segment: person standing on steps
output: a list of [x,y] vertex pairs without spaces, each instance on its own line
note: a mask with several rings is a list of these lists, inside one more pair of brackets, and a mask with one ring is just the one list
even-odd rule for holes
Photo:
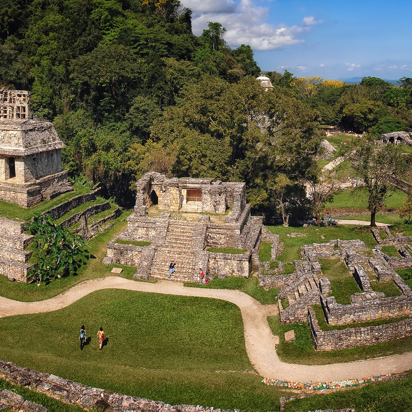
[[97,333],[97,337],[99,341],[99,350],[101,350],[104,342],[105,340],[105,334],[102,327],[100,327],[98,332]]
[[176,263],[172,260],[169,266],[169,273],[168,278],[172,277],[171,276],[175,271],[175,269]]
[[199,274],[200,284],[204,283],[203,282],[204,277],[205,279],[205,275],[203,271],[202,272],[202,268],[199,268]]
[[82,350],[83,348],[86,343],[86,332],[85,327],[86,326],[82,325],[80,331],[79,339],[80,341],[80,349]]

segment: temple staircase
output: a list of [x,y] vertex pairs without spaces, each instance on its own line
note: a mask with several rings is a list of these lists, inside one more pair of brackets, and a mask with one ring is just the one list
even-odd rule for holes
[[157,248],[152,264],[150,276],[159,279],[168,279],[170,261],[174,260],[176,264],[175,271],[169,280],[185,282],[194,280],[195,270],[196,255],[193,249],[194,224],[187,222],[178,222],[170,221],[167,231],[165,241],[163,245]]

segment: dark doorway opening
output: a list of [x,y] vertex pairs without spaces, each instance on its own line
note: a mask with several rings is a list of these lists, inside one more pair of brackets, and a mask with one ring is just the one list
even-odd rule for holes
[[9,158],[9,178],[14,178],[16,176],[15,165],[15,158]]
[[155,191],[153,190],[150,195],[150,199],[151,199],[153,205],[158,205],[158,197]]

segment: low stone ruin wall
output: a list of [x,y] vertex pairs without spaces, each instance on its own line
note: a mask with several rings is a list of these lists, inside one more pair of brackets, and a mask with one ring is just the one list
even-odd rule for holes
[[119,264],[129,266],[138,266],[144,247],[139,246],[116,243],[112,241],[107,244],[107,254],[103,261],[104,264]]
[[56,220],[58,219],[71,210],[85,203],[96,200],[96,195],[99,190],[99,188],[91,193],[80,195],[73,198],[50,209],[50,210],[43,212],[43,214],[51,214],[53,219]]
[[358,303],[354,303],[350,305],[345,305],[337,304],[334,296],[326,298],[321,298],[327,321],[331,325],[345,325],[356,322],[362,322],[380,319],[385,319],[412,315],[412,298],[408,296],[399,296],[381,299],[368,300]]
[[289,274],[287,275],[259,275],[259,285],[260,287],[269,288],[280,288],[287,285],[293,281],[294,277],[292,278],[293,274]]
[[407,337],[412,336],[412,319],[406,319],[399,322],[376,326],[366,327],[348,328],[343,330],[323,331],[320,329],[312,308],[308,308],[308,321],[313,341],[317,351],[326,351],[339,350],[362,346],[372,345],[396,339],[401,339]]
[[103,211],[110,210],[111,206],[109,202],[104,202],[104,203],[93,205],[86,209],[82,212],[77,213],[60,223],[60,227],[68,228],[72,226],[78,222],[81,218],[83,215],[87,218],[95,214],[99,213]]
[[221,253],[209,252],[209,261],[208,272],[211,277],[224,274],[231,276],[242,277],[249,277],[250,272],[250,268],[251,252],[248,251],[244,254],[229,254]]
[[[173,406],[163,402],[150,400],[133,396],[128,396],[97,388],[89,387],[85,385],[50,374],[38,372],[28,368],[23,368],[11,363],[0,360],[0,376],[10,382],[17,385],[23,385],[36,392],[42,393],[50,397],[71,405],[76,405],[87,410],[98,410],[122,412],[127,411],[144,411],[161,412],[165,411],[174,412],[224,412],[221,410],[209,407],[186,405],[179,405]],[[25,406],[33,406],[32,411],[43,412],[47,412],[46,408],[29,403]],[[225,409],[225,412],[232,412]]]

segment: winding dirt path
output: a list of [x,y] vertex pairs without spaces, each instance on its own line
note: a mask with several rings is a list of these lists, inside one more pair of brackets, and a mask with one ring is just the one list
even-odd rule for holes
[[165,281],[159,281],[155,284],[135,281],[117,277],[111,276],[83,282],[57,296],[44,301],[32,302],[22,302],[0,297],[0,318],[25,314],[42,313],[61,309],[68,306],[83,297],[95,291],[105,289],[122,289],[145,292],[175,295],[211,298],[225,300],[237,305],[242,313],[247,354],[256,371],[263,377],[302,382],[324,382],[367,377],[392,373],[397,373],[412,369],[412,353],[409,353],[354,362],[314,366],[284,363],[278,358],[275,347],[279,338],[273,335],[267,322],[266,316],[278,314],[277,305],[263,305],[245,293],[235,290],[187,288],[181,283]]

